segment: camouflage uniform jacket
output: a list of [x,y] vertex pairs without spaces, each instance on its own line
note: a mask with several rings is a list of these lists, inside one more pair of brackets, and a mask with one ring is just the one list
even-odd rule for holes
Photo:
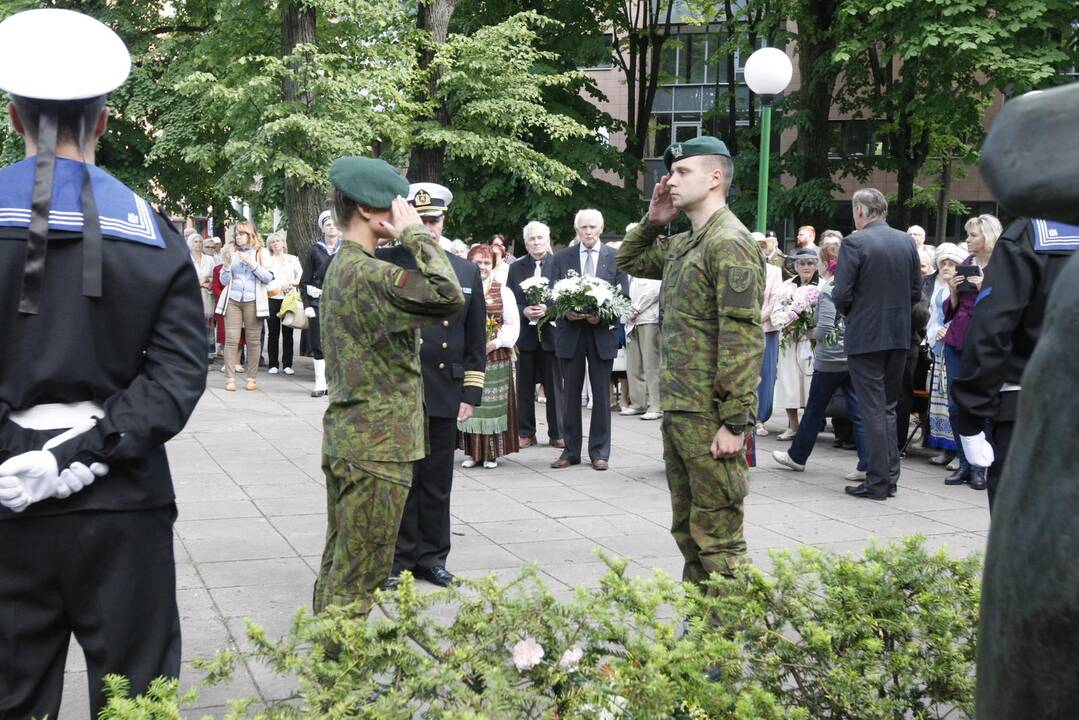
[[717,410],[720,421],[741,425],[754,421],[758,403],[757,392],[763,352],[763,331],[759,319],[765,281],[764,261],[748,230],[726,206],[717,211],[700,230],[660,238],[662,227],[646,218],[627,235],[618,253],[618,266],[634,277],[661,279],[661,406],[663,410],[709,413]]
[[432,323],[433,319],[451,315],[464,305],[464,296],[450,262],[425,228],[415,224],[405,229],[400,241],[414,255],[418,270],[407,270],[377,259],[358,243],[345,242],[326,272],[321,299],[321,329],[327,368],[329,406],[325,414],[323,451],[326,455],[351,461],[364,460],[406,462],[423,458],[427,452],[422,380],[419,356],[419,329]]

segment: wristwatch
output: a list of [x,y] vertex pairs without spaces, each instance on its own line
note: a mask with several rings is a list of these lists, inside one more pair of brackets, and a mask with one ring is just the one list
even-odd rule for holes
[[744,433],[747,426],[747,424],[737,424],[726,422],[722,422],[723,426],[727,428],[731,433],[736,435]]

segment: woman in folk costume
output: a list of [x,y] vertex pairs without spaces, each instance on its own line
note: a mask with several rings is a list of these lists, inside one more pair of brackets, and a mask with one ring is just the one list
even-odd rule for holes
[[788,311],[797,289],[804,286],[820,284],[817,251],[812,248],[799,248],[791,254],[795,262],[796,275],[782,284],[772,311],[772,324],[781,334],[780,349],[775,389],[774,408],[785,408],[788,418],[789,428],[777,437],[781,440],[793,440],[799,426],[798,412],[807,402],[813,370],[812,351],[809,338],[783,340],[784,329],[790,321]]
[[483,283],[488,321],[487,364],[481,405],[475,408],[472,418],[458,423],[459,446],[468,456],[461,466],[470,468],[482,463],[484,468],[497,468],[497,458],[520,450],[517,429],[516,394],[512,369],[513,348],[520,332],[520,320],[515,298],[511,290],[494,279],[495,256],[490,246],[481,244],[471,249],[467,258],[478,267]]
[[949,324],[944,318],[944,300],[950,297],[950,283],[956,272],[956,267],[966,258],[967,253],[954,243],[943,243],[938,246],[935,259],[937,274],[930,296],[929,309],[930,313],[926,339],[933,362],[929,385],[930,394],[929,423],[927,442],[928,447],[939,449],[941,453],[932,459],[933,464],[947,465],[958,451],[949,415],[949,384],[944,354],[944,338],[947,333]]

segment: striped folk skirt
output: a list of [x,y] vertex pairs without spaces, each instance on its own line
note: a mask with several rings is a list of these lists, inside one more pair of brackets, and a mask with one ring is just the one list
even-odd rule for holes
[[481,405],[475,408],[473,417],[466,421],[458,423],[458,447],[478,463],[487,462],[520,450],[517,426],[516,394],[510,350],[500,349],[488,354]]

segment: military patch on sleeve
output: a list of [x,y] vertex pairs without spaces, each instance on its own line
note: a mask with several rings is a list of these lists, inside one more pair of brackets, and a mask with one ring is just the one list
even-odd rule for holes
[[401,269],[396,271],[394,279],[394,286],[397,288],[403,288],[407,283],[409,275],[408,271]]
[[748,267],[730,267],[728,271],[728,286],[731,291],[735,293],[743,293],[749,289],[752,283],[751,271]]

